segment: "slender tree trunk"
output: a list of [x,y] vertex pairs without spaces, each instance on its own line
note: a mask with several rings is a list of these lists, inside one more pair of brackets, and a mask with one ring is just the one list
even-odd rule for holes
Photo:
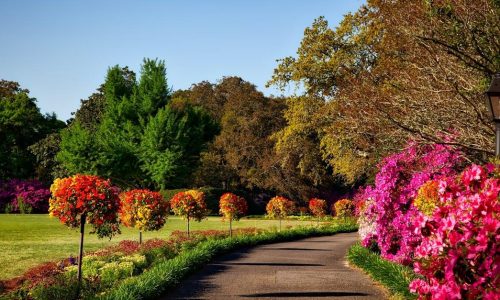
[[85,226],[86,220],[86,215],[82,213],[80,223],[81,221],[80,230],[80,244],[79,249],[78,268],[78,273],[77,277],[78,279],[78,287],[77,292],[79,296],[81,286],[82,274],[82,267],[83,253],[84,233]]
[[142,244],[142,231],[139,231],[139,244]]
[[279,221],[279,232],[281,232],[281,226],[282,220],[280,216]]
[[230,218],[229,229],[229,236],[232,237],[232,218]]
[[188,216],[187,221],[187,235],[189,239],[190,236],[190,219]]

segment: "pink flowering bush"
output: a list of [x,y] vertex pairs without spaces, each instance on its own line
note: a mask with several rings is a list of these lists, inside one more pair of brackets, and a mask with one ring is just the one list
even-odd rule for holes
[[387,157],[380,163],[374,186],[364,190],[361,198],[370,201],[364,205],[360,218],[363,245],[376,243],[384,258],[407,265],[411,264],[414,251],[421,241],[421,235],[415,232],[415,223],[420,213],[412,203],[420,187],[429,180],[438,179],[454,175],[459,171],[463,162],[461,153],[448,146],[442,145],[420,145],[411,141],[405,149],[400,152]]
[[494,177],[495,166],[491,164],[485,167],[474,165],[468,168],[459,176],[438,179],[434,185],[437,189],[436,193],[426,193],[437,195],[438,199],[431,215],[422,213],[415,219],[415,233],[423,238],[415,252],[414,272],[423,275],[424,279],[416,279],[410,285],[411,291],[419,294],[420,299],[500,299],[500,223],[499,219],[500,209],[499,199],[500,187],[500,180]]
[[50,189],[37,180],[31,180],[11,179],[4,181],[0,181],[0,208],[2,212],[7,208],[12,212],[27,212],[27,211],[39,213],[46,213],[48,210],[48,201],[50,197]]

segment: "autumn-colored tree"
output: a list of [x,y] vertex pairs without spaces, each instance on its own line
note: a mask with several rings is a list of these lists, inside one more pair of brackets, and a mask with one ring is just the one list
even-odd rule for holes
[[223,220],[228,218],[229,222],[229,228],[230,236],[232,236],[232,220],[239,220],[242,216],[246,214],[248,210],[248,205],[245,199],[232,193],[224,193],[220,198],[219,204],[220,210],[220,214],[223,216]]
[[295,203],[291,200],[282,196],[275,196],[267,203],[266,208],[267,216],[270,218],[279,218],[279,229],[281,232],[281,221],[285,218],[291,214],[295,212]]
[[[471,160],[481,160],[488,154],[492,153],[493,130],[483,100],[483,94],[492,75],[500,70],[500,20],[499,15],[500,7],[496,2],[487,0],[423,1],[390,1],[370,0],[355,13],[347,14],[336,29],[330,29],[325,18],[318,18],[304,33],[304,37],[295,57],[288,57],[281,60],[270,83],[282,87],[295,83],[304,87],[304,97],[323,100],[313,111],[309,111],[310,118],[319,121],[311,127],[318,137],[323,160],[329,164],[335,174],[343,175],[348,182],[354,182],[370,174],[379,158],[403,146],[409,136],[418,137],[422,143],[452,144],[464,149]],[[301,123],[298,115],[283,131],[290,130],[290,136],[300,136],[302,128],[293,125]],[[293,146],[293,140],[281,138],[282,146]],[[450,134],[454,136],[453,140],[448,139]]]
[[120,198],[121,204],[119,214],[120,219],[123,225],[139,229],[139,243],[142,243],[142,231],[156,231],[162,228],[164,225],[168,216],[169,208],[168,202],[164,200],[161,194],[157,192],[153,192],[149,190],[142,189],[135,189],[120,194]]
[[184,192],[180,192],[174,195],[170,202],[171,208],[175,215],[181,216],[183,218],[187,220],[187,231],[188,237],[190,234],[190,222],[192,219],[199,222],[205,218],[208,214],[208,210],[207,210],[203,192],[195,190],[189,190]]

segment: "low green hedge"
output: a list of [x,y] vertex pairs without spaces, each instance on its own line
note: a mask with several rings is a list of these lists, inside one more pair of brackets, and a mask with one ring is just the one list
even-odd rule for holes
[[208,240],[199,244],[193,248],[183,252],[174,258],[160,262],[140,275],[126,279],[103,295],[98,299],[151,299],[162,296],[165,292],[179,284],[181,280],[190,274],[199,269],[219,255],[243,247],[247,247],[262,244],[279,242],[299,239],[307,237],[329,235],[341,232],[349,232],[356,231],[357,227],[355,223],[349,223],[347,224],[338,224],[334,226],[300,228],[278,232],[265,232],[257,235],[249,236],[240,236],[233,238],[229,238],[218,240]]
[[411,268],[385,260],[377,254],[358,244],[356,244],[349,249],[347,257],[349,262],[365,271],[372,279],[380,283],[384,286],[396,297],[404,299],[416,299],[418,295],[412,294],[409,290],[409,283],[417,277]]

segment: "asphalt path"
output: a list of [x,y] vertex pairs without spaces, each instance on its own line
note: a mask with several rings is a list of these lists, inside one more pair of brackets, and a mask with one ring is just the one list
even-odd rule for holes
[[365,274],[348,266],[345,257],[348,248],[357,241],[358,233],[343,233],[329,236],[309,238],[296,241],[264,245],[237,251],[226,255],[207,265],[203,269],[184,280],[178,287],[166,295],[163,299],[387,299],[386,293],[372,282]]

